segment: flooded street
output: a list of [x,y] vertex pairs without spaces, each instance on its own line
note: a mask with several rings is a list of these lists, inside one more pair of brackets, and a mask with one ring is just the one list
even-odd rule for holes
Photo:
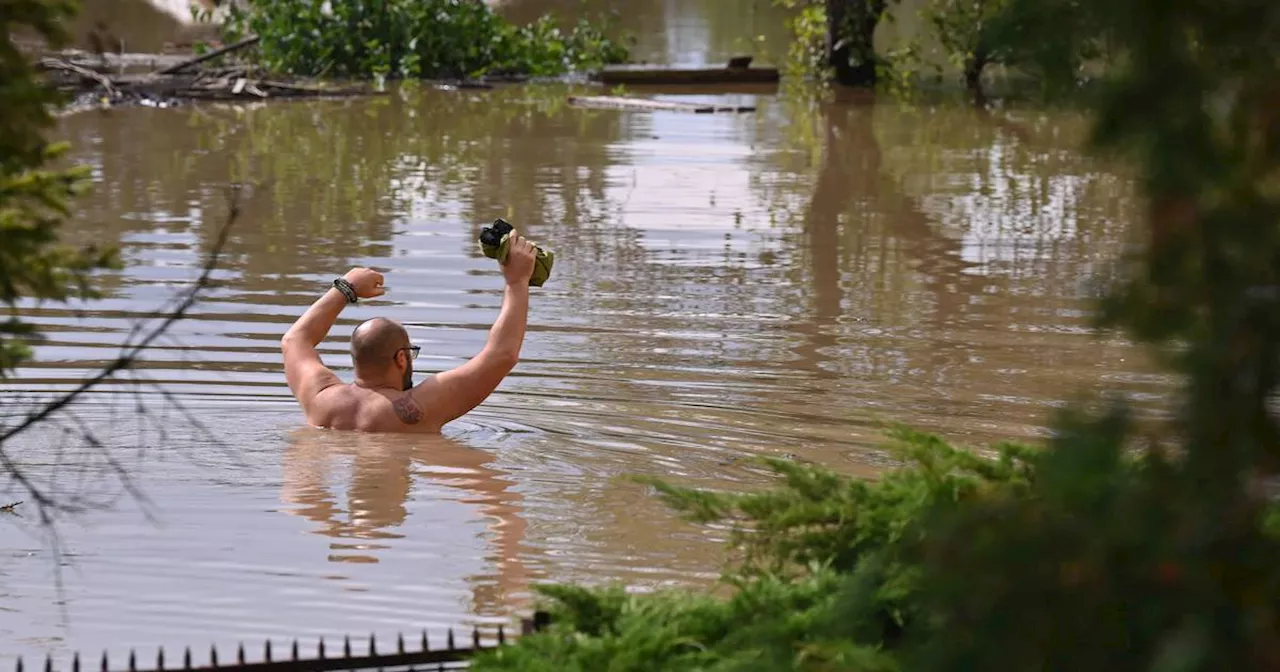
[[[712,582],[724,557],[717,535],[677,521],[627,474],[649,474],[713,488],[748,487],[765,481],[745,457],[783,454],[870,475],[890,462],[877,447],[885,423],[902,422],[968,444],[1043,436],[1051,409],[1076,392],[1123,387],[1149,417],[1167,410],[1169,381],[1149,373],[1136,348],[1088,329],[1089,285],[1127,243],[1135,186],[1079,152],[1085,121],[1069,114],[1021,111],[989,116],[961,107],[837,102],[813,108],[782,96],[738,93],[723,100],[759,106],[754,114],[714,115],[569,109],[564,86],[451,91],[409,85],[381,98],[85,113],[62,123],[75,160],[91,165],[95,183],[66,230],[72,241],[120,244],[126,268],[103,276],[104,298],[84,305],[24,308],[51,340],[2,392],[8,421],[39,395],[67,389],[117,355],[132,330],[195,278],[226,217],[228,186],[243,183],[242,210],[204,300],[150,348],[139,370],[88,395],[74,413],[5,447],[43,482],[90,509],[59,521],[55,544],[29,508],[0,528],[0,649],[6,656],[137,651],[148,661],[155,647],[263,642],[404,632],[502,620],[528,605],[532,581],[624,582],[638,589]],[[475,243],[479,229],[501,215],[558,255],[551,281],[533,292],[524,360],[493,397],[438,438],[364,436],[308,430],[283,378],[278,338],[335,276],[361,264],[385,270],[389,295],[346,310],[321,350],[326,363],[349,382],[347,339],[356,323],[380,314],[403,322],[421,349],[417,377],[458,365],[480,350],[501,302],[502,276]],[[656,45],[666,10],[676,25],[697,25],[696,3],[649,3],[640,22]],[[122,486],[107,458],[126,471],[143,501]]]

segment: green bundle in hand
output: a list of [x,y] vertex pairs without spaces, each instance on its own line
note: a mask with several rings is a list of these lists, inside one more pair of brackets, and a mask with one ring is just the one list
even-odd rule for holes
[[[485,256],[496,260],[505,265],[509,248],[510,236],[514,227],[503,219],[498,217],[490,227],[486,227],[480,232],[479,240],[482,252]],[[554,252],[544,250],[539,246],[535,245],[536,253],[534,269],[529,282],[530,286],[540,287],[549,279],[554,261]]]

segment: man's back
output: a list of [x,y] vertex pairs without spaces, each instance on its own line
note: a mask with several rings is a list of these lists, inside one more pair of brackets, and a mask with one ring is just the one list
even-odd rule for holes
[[423,421],[425,415],[412,399],[413,391],[369,390],[354,384],[339,384],[321,391],[315,398],[315,408],[308,416],[308,422],[314,426],[328,429],[370,432],[410,432],[433,433],[440,431],[441,427],[434,423]]

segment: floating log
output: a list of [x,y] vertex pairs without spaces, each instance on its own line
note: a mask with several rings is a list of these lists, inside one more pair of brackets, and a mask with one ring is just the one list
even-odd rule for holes
[[660,101],[648,99],[616,96],[570,96],[568,100],[571,105],[582,107],[644,111],[666,111],[696,113],[710,113],[723,112],[738,113],[755,111],[755,106],[741,106],[721,105],[710,103],[699,103]]
[[591,74],[591,79],[607,85],[656,85],[695,84],[775,83],[781,80],[778,68],[768,67],[731,67],[683,68],[643,65],[623,65],[621,66],[608,66]]
[[133,53],[93,53],[80,50],[70,49],[47,54],[54,59],[105,74],[116,74],[144,72],[150,72],[160,68],[169,67],[188,60],[189,56],[174,54]]

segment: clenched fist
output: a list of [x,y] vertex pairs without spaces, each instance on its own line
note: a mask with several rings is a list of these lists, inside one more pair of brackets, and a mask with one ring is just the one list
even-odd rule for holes
[[383,295],[387,292],[383,287],[384,279],[382,274],[371,269],[361,267],[352,269],[343,276],[354,288],[359,298],[371,298]]

